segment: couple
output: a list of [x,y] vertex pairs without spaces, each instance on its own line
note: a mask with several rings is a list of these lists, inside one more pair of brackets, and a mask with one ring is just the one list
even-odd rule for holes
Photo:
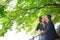
[[39,22],[36,29],[37,33],[41,36],[39,36],[39,40],[57,40],[55,39],[59,37],[58,36],[55,30],[54,25],[51,19],[51,15],[47,14],[46,17],[40,16],[39,18]]

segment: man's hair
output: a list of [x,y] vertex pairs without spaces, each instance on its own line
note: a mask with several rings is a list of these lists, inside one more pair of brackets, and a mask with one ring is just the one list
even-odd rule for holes
[[46,15],[49,20],[51,20],[51,16],[52,15],[48,14]]
[[42,22],[42,16],[39,16],[39,22]]

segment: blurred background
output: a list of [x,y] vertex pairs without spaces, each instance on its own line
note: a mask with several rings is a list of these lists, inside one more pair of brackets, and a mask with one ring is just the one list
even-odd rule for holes
[[[44,17],[47,13],[48,14],[52,15],[52,20],[55,25],[55,28],[58,35],[60,36],[60,0],[0,0],[0,40],[28,40],[34,36],[38,35],[37,34],[36,31],[36,27],[38,23],[38,17],[42,15],[44,15]],[[38,37],[36,37],[35,40],[38,40]],[[60,38],[58,39],[59,40],[60,40]]]

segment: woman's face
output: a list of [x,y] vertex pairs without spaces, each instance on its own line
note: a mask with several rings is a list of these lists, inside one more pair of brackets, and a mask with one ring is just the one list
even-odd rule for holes
[[42,22],[45,22],[45,18],[43,16],[42,18]]

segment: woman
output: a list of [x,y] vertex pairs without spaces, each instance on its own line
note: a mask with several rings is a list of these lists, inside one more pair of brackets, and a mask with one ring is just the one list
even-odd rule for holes
[[40,16],[39,18],[39,22],[36,29],[37,33],[41,36],[39,36],[39,40],[45,40],[45,35],[43,33],[46,27],[45,25],[45,21],[44,17]]

